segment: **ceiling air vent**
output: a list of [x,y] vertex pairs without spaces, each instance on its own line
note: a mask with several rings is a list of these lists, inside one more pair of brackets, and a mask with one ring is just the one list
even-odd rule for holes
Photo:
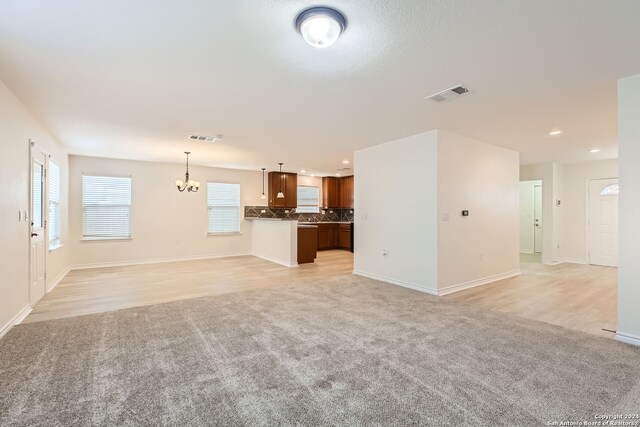
[[468,93],[469,93],[469,89],[462,85],[459,85],[448,89],[434,94],[426,98],[438,103],[446,102],[450,100],[455,99]]
[[221,140],[223,136],[221,135],[212,136],[198,135],[191,134],[189,137],[190,140],[199,141],[209,142],[213,142]]

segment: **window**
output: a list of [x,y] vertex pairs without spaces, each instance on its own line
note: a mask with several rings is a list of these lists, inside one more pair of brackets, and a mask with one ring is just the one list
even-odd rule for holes
[[319,204],[319,188],[310,186],[297,186],[297,195],[298,205],[296,211],[298,213],[320,213]]
[[207,187],[208,221],[208,233],[231,233],[240,231],[240,184],[214,183],[208,182]]
[[83,206],[83,239],[88,240],[119,239],[131,237],[131,177],[116,177],[83,175],[82,180]]
[[60,213],[61,186],[60,184],[60,168],[54,161],[49,161],[48,190],[49,240],[49,249],[51,250],[61,246],[60,233],[61,222]]
[[619,193],[619,184],[609,184],[603,188],[600,194],[601,195],[605,196],[610,195],[618,195]]

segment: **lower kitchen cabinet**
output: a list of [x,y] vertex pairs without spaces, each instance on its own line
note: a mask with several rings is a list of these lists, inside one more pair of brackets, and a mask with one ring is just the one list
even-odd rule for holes
[[342,249],[350,250],[351,246],[351,229],[350,224],[328,223],[318,223],[318,250],[333,249],[339,248]]

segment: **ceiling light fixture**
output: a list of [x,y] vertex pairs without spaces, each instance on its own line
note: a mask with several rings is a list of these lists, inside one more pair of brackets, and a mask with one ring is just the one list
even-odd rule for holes
[[177,178],[174,182],[180,192],[184,192],[186,188],[189,192],[197,192],[200,185],[200,181],[195,181],[190,179],[189,168],[189,156],[190,152],[184,152],[186,155],[186,170],[185,177],[184,181]]
[[303,168],[300,172],[301,174],[305,174],[306,172],[305,168],[304,170]]
[[285,197],[283,192],[282,189],[282,179],[283,181],[282,167],[283,163],[281,162],[279,163],[280,169],[280,191],[277,193],[276,198],[283,198]]
[[327,7],[312,7],[301,12],[296,18],[295,25],[297,30],[308,44],[317,48],[323,48],[328,47],[335,43],[341,34],[346,28],[346,19],[342,13],[334,9]]
[[592,149],[591,148],[590,153],[597,153],[601,151],[600,149]]
[[552,130],[554,131],[550,131],[549,134],[551,136],[556,136],[561,134],[564,132],[561,130]]
[[260,199],[266,199],[265,190],[265,172],[266,168],[261,168],[262,172],[262,193],[260,197]]
[[349,160],[346,159],[342,161],[343,165],[344,163],[345,165],[350,163]]

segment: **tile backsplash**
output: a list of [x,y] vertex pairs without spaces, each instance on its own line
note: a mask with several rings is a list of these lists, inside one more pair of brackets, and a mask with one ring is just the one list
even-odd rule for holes
[[264,218],[277,219],[296,220],[300,222],[353,222],[354,216],[354,209],[322,209],[320,213],[296,213],[294,209],[270,209],[265,206],[245,206],[244,211],[244,218]]

